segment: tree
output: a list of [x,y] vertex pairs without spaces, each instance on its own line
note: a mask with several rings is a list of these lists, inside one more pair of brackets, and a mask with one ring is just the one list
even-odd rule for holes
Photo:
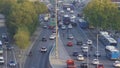
[[28,29],[24,27],[19,27],[21,28],[18,28],[17,32],[14,36],[15,41],[16,45],[18,45],[21,49],[25,49],[27,46],[28,48],[28,46],[30,43],[30,35]]
[[48,9],[46,5],[43,3],[37,1],[35,2],[34,3],[34,7],[36,8],[36,12],[39,14],[44,13],[48,13]]
[[98,28],[108,29],[120,29],[118,27],[116,28],[116,26],[119,26],[120,28],[120,24],[118,24],[119,20],[118,19],[120,16],[118,15],[119,11],[118,10],[117,5],[112,3],[111,0],[93,0],[89,3],[88,4],[84,9],[84,13],[86,20],[88,20],[90,24],[91,25],[92,25]]
[[[11,37],[15,39],[16,40],[15,43],[19,45],[18,46],[21,48],[25,48],[23,46],[27,45],[28,43],[28,38],[30,38],[30,37],[34,32],[36,28],[39,23],[39,14],[48,12],[46,5],[42,3],[36,2],[31,2],[27,0],[1,0],[0,3],[0,12],[1,12],[5,15],[6,19],[6,24]],[[25,45],[21,45],[24,44],[19,42],[25,42],[21,40],[24,39],[24,35],[26,36],[25,38],[26,42]],[[24,34],[26,30],[26,32],[28,33]],[[26,34],[29,34],[27,37]],[[22,33],[23,31],[23,36]],[[23,29],[25,28],[25,30]],[[19,34],[20,32],[21,34]],[[24,28],[23,27],[24,25]]]
[[9,14],[10,7],[18,1],[16,0],[0,0],[0,12],[6,15]]

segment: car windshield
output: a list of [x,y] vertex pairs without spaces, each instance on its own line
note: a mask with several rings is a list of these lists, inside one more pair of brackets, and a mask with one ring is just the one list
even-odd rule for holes
[[14,63],[14,61],[10,61],[10,63]]
[[45,49],[45,47],[41,48],[44,49]]
[[2,57],[0,60],[1,61],[3,61]]
[[92,60],[95,61],[96,61],[96,62],[100,60],[96,59]]

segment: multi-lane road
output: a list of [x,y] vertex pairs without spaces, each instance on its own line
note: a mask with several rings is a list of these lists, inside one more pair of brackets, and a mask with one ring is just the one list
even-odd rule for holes
[[[87,39],[91,39],[93,41],[93,45],[91,45],[95,48],[91,51],[89,49],[89,54],[92,55],[84,60],[86,61],[82,61],[83,62],[89,63],[89,68],[93,68],[96,66],[91,64],[92,60],[96,58],[94,55],[94,54],[97,49],[96,50],[97,44],[97,37],[96,32],[97,34],[96,30],[82,29],[80,28],[79,23],[77,27],[73,27],[70,31],[69,29],[69,33],[66,28],[66,30],[60,30],[60,35],[62,38],[62,40],[66,49],[68,52],[68,53],[71,57],[71,58],[75,59],[76,60],[76,65],[77,65],[78,68],[80,65],[81,61],[78,61],[76,59],[77,59],[77,57],[73,57],[72,54],[75,50],[76,51],[82,54],[81,49],[81,47],[76,45],[76,41],[78,40],[82,40],[85,44],[87,41]],[[112,61],[106,58],[105,50],[105,46],[103,44],[102,45],[100,41],[98,41],[98,49],[101,53],[102,56],[98,58],[101,64],[102,63],[103,63],[105,68],[114,68],[113,66],[113,62],[115,61]],[[69,40],[67,39],[67,35],[70,34],[68,33],[73,34],[74,38],[72,41],[73,42],[73,46],[71,47],[69,47],[66,45]],[[75,14],[74,14],[75,16],[77,12],[78,14],[78,10],[75,10]],[[65,33],[66,33],[65,36],[64,38],[62,34]],[[68,15],[70,15],[69,12]],[[81,12],[80,10],[79,12]]]
[[[0,65],[0,68],[10,68],[10,66],[8,65],[11,60],[16,61],[14,50],[14,49],[11,50],[7,50],[6,46],[3,41],[2,43],[4,44],[2,45],[3,47],[3,54],[0,54],[0,56],[3,56],[4,58],[5,63]],[[8,35],[7,29],[4,21],[2,20],[4,19],[0,19],[0,35],[1,37],[2,35],[2,34],[6,33]],[[2,42],[2,38],[0,37],[0,39]],[[9,45],[11,45],[9,41],[9,44],[6,45]],[[18,68],[18,66],[15,67]]]
[[[40,34],[38,39],[36,40],[34,45],[33,46],[31,50],[32,54],[32,56],[28,56],[24,65],[24,68],[48,68],[49,64],[49,53],[55,41],[56,40],[49,40],[49,37],[52,33],[53,32],[49,29],[42,29],[41,34]],[[44,46],[48,48],[46,49],[48,49],[46,53],[41,53],[40,49],[42,49],[40,48]],[[48,41],[44,42],[41,40],[43,36],[45,36],[47,40]]]

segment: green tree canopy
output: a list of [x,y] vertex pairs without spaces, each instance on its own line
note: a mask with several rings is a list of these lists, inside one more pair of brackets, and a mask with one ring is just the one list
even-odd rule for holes
[[18,28],[17,32],[14,36],[15,41],[16,45],[17,45],[22,49],[23,49],[27,48],[30,43],[30,35],[28,30],[26,29],[28,28],[23,27],[19,27],[21,28]]
[[[9,31],[11,36],[13,37],[11,38],[15,38],[16,42],[17,45],[21,47],[19,48],[25,48],[23,47],[29,44],[28,40],[35,30],[37,26],[39,23],[39,14],[45,13],[48,12],[47,7],[46,5],[37,1],[35,2],[31,2],[27,0],[0,0],[0,12],[4,14],[6,18],[6,24],[8,28],[8,32]],[[25,28],[22,27],[24,26]],[[23,32],[23,36],[22,34]],[[24,41],[25,39],[25,43]],[[26,36],[27,35],[29,36]],[[25,45],[22,45],[23,44]]]
[[118,29],[116,30],[120,29],[119,26],[120,28],[119,19],[118,18],[120,17],[118,7],[117,9],[117,5],[112,3],[111,0],[91,0],[90,4],[89,2],[88,4],[84,9],[84,14],[86,19],[89,21],[90,25],[92,25],[98,28],[109,29]]

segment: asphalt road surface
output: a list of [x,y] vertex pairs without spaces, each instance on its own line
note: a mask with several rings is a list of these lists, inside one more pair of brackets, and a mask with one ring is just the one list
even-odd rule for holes
[[[32,54],[32,56],[28,56],[27,58],[24,66],[26,66],[23,68],[48,68],[49,64],[49,53],[51,49],[53,44],[54,44],[55,40],[49,40],[49,37],[52,33],[50,29],[43,29],[40,35],[38,40],[36,41],[35,42],[35,43],[32,48],[31,50]],[[40,52],[40,48],[44,46],[47,47],[48,51],[46,53],[42,53]],[[47,39],[47,41],[46,42],[42,42],[41,40],[44,35]]]

